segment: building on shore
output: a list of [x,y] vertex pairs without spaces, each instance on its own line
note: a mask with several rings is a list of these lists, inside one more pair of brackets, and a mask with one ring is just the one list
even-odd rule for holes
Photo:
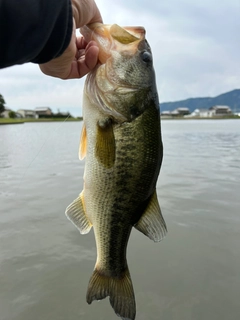
[[171,119],[171,111],[165,111],[161,112],[161,117],[164,117],[169,118],[170,117]]
[[53,114],[51,109],[48,107],[37,107],[35,108],[35,112],[37,116],[37,117],[46,116],[51,116]]
[[209,109],[210,113],[211,111],[211,116],[221,116],[228,115],[232,114],[232,112],[230,108],[230,107],[222,105],[217,105],[219,106],[214,106],[210,108]]
[[18,113],[24,118],[36,118],[36,112],[34,110],[24,109],[20,109],[16,111],[18,112],[16,113]]
[[5,109],[0,115],[2,118],[9,118],[9,112],[11,112],[11,110],[7,108],[5,108]]
[[163,111],[161,114],[162,117],[169,117],[167,118],[172,117],[170,118],[177,117],[182,117],[186,115],[190,114],[190,112],[188,108],[178,108],[172,111]]
[[173,111],[172,110],[172,115],[175,116],[184,116],[190,114],[190,112],[188,108],[185,108],[181,107],[183,108],[178,108]]
[[208,109],[196,109],[190,114],[184,117],[189,118],[208,118],[217,117],[221,117],[232,114],[230,107],[226,106],[214,106]]
[[190,118],[194,117],[195,118],[207,118],[212,116],[211,113],[212,112],[208,109],[195,109],[192,113],[184,117]]
[[229,106],[219,105],[215,105],[217,106],[213,106],[208,109],[195,109],[191,114],[188,108],[178,108],[172,111],[163,111],[160,115],[164,118],[173,118],[177,117],[192,118],[202,118],[221,117],[228,116],[233,114],[231,109]]
[[22,118],[22,115],[19,113],[7,108],[5,108],[5,109],[0,115],[1,118],[18,118],[16,119]]
[[19,109],[17,112],[24,118],[37,118],[42,117],[46,115],[47,116],[51,116],[52,114],[52,110],[48,107],[37,107],[33,110],[27,109]]

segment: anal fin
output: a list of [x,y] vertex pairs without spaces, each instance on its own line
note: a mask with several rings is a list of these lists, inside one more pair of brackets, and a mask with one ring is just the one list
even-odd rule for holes
[[65,212],[66,215],[69,220],[77,227],[81,234],[87,234],[90,230],[92,226],[92,225],[87,216],[86,215],[84,207],[84,201],[83,192],[82,192],[77,199],[74,200],[67,208]]
[[156,190],[155,190],[150,199],[148,205],[139,220],[134,226],[134,227],[155,242],[158,242],[162,240],[166,234],[167,233],[167,229],[166,224],[162,215],[161,212],[157,197]]

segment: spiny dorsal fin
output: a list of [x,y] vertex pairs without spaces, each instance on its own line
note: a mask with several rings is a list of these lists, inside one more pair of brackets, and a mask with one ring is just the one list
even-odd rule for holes
[[111,168],[114,164],[115,160],[115,139],[113,129],[112,122],[110,118],[106,118],[108,119],[99,120],[97,124],[97,131],[96,140],[95,151],[95,155],[97,159],[103,166],[107,168]]
[[160,207],[158,201],[157,197],[156,190],[155,190],[149,201],[148,205],[138,222],[134,225],[134,227],[155,242],[161,241],[164,237],[166,235],[167,229],[163,216],[162,216]]
[[84,123],[83,125],[81,135],[80,141],[79,152],[79,159],[82,160],[85,158],[87,149],[87,138],[86,127]]
[[67,208],[65,212],[65,213],[67,217],[79,230],[81,234],[87,234],[90,230],[92,226],[92,225],[87,216],[86,215],[84,207],[84,199],[83,192],[82,192],[79,197],[72,202]]

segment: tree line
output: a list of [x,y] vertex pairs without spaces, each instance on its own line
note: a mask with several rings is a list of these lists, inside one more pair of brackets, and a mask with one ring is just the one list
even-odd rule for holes
[[0,93],[0,115],[5,109],[5,107],[6,103],[2,95]]
[[[0,119],[1,117],[1,113],[5,111],[5,109],[6,103],[2,95],[0,93]],[[13,111],[9,111],[8,115],[10,119],[11,118],[16,118],[16,113]]]

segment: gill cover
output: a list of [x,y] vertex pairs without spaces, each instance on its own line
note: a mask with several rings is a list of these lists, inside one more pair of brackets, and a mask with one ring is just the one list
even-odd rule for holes
[[148,106],[153,92],[155,92],[155,76],[152,61],[152,54],[149,46],[145,38],[145,29],[142,27],[121,27],[117,25],[107,25],[97,23],[82,27],[81,32],[88,42],[93,40],[98,44],[100,64],[88,76],[85,85],[85,93],[92,104],[101,109],[104,115],[112,118],[118,123],[127,122],[131,122],[142,114]]

